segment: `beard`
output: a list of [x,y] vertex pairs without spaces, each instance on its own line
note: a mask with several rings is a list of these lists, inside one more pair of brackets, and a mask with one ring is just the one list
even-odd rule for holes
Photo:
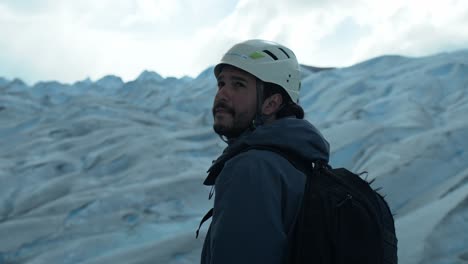
[[224,136],[229,139],[237,138],[238,137],[250,127],[250,123],[248,122],[243,124],[239,124],[234,118],[232,126],[228,126],[224,124],[214,124],[213,127],[214,131],[219,135]]
[[216,104],[213,108],[213,116],[215,120],[216,116],[215,109],[221,107],[225,110],[224,115],[230,115],[222,117],[224,119],[231,119],[229,120],[221,120],[221,122],[216,123],[216,120],[213,126],[214,131],[220,136],[224,136],[229,139],[237,138],[248,129],[251,125],[253,118],[247,113],[239,113],[222,102]]

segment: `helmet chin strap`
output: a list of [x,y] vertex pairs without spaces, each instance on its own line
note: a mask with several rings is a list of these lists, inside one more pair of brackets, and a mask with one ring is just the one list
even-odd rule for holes
[[262,112],[262,108],[264,101],[265,98],[263,98],[264,92],[264,82],[257,79],[256,85],[257,99],[257,107],[255,117],[250,127],[251,130],[255,130],[258,127],[265,124],[265,123],[269,118],[274,116],[285,107],[287,103],[282,103],[274,112],[269,115],[264,115]]
[[[249,131],[247,130],[253,131],[258,127],[264,125],[266,120],[270,117],[276,115],[276,113],[280,111],[285,105],[284,103],[273,113],[270,115],[263,115],[262,112],[262,108],[264,97],[263,99],[264,82],[258,79],[256,81],[256,96],[257,94],[256,103],[256,109],[255,116],[250,125],[244,132]],[[229,145],[236,138],[228,138],[222,135],[219,135],[219,136],[221,140]]]
[[[257,78],[256,81],[256,109],[255,116],[251,123],[249,127],[245,129],[243,133],[247,131],[253,131],[258,127],[264,124],[267,116],[262,115],[263,96],[263,92],[264,86],[263,81],[262,81]],[[224,142],[228,144],[228,145],[236,139],[234,138],[228,138],[222,135],[219,135],[220,139]]]
[[[243,133],[247,131],[253,131],[258,127],[264,124],[267,116],[262,115],[263,93],[264,85],[262,80],[256,79],[256,109],[255,116],[251,123],[249,127],[245,129]],[[220,135],[219,134],[220,139],[228,145],[236,139],[234,138],[227,138],[226,136]]]
[[251,130],[254,130],[258,127],[264,124],[265,120],[265,116],[262,114],[263,96],[264,82],[258,79],[256,81],[256,93],[257,97],[256,110],[254,121],[252,119]]

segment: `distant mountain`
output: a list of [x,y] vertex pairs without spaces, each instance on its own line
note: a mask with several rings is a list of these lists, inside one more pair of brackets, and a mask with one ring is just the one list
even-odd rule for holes
[[96,82],[96,85],[100,86],[106,89],[117,89],[121,88],[124,84],[124,83],[120,77],[112,75],[108,75],[103,77]]
[[6,85],[9,81],[7,79],[0,77],[0,86],[2,86]]
[[145,70],[138,76],[137,80],[142,81],[154,81],[159,82],[157,81],[162,81],[165,79],[157,73],[153,71],[149,71]]
[[314,73],[320,72],[323,71],[332,70],[337,68],[333,67],[317,67],[300,64],[301,68],[304,71],[308,71]]
[[[209,191],[202,183],[208,167],[226,145],[212,132],[211,104],[217,89],[212,66],[195,78],[164,78],[155,72],[144,71],[134,81],[124,82],[120,77],[110,75],[93,82],[88,79],[69,85],[56,82],[40,82],[31,87],[20,80],[0,80],[0,263],[197,263],[207,226],[202,230],[203,236],[195,241],[194,233],[201,217],[213,203],[207,199]],[[468,243],[466,238],[468,207],[468,95],[468,50],[417,58],[382,56],[345,68],[320,68],[303,65],[301,100],[307,119],[318,127],[331,144],[331,166],[346,167],[356,172],[368,171],[368,179],[375,179],[374,187],[381,187],[396,216],[400,263],[411,264],[461,263],[468,261]]]

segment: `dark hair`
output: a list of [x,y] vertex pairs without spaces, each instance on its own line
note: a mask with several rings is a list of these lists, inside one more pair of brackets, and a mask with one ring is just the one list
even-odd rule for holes
[[276,118],[278,119],[286,117],[294,116],[298,119],[304,119],[304,112],[303,108],[299,105],[293,102],[292,100],[285,90],[280,86],[276,84],[272,83],[264,82],[263,97],[264,100],[271,96],[275,94],[280,94],[283,99],[283,103],[282,107],[279,112],[276,113]]

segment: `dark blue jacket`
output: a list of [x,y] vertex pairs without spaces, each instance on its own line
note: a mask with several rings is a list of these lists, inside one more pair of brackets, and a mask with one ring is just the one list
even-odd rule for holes
[[[288,234],[297,215],[305,183],[305,175],[282,156],[272,151],[252,149],[241,153],[227,160],[223,157],[228,156],[231,151],[242,145],[260,145],[275,148],[294,155],[311,160],[321,159],[328,162],[329,156],[329,144],[315,127],[307,121],[293,118],[284,118],[258,128],[252,132],[247,132],[230,144],[210,170],[210,174],[205,181],[206,185],[215,185],[215,194],[213,218],[204,243],[201,259],[202,264],[232,264],[266,263],[271,264],[284,263],[287,251]],[[217,171],[212,169],[215,167],[222,168]]]

